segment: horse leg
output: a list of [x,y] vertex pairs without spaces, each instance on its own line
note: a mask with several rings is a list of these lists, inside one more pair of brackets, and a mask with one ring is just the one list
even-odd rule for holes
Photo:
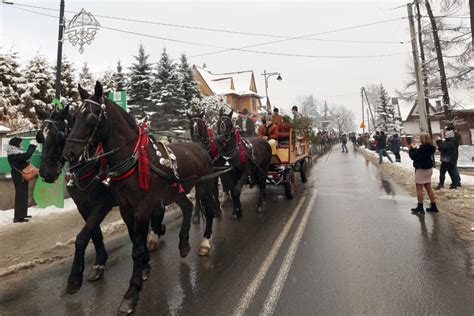
[[189,237],[189,233],[191,224],[191,220],[193,208],[193,205],[189,199],[183,194],[176,202],[180,207],[182,211],[183,217],[181,229],[179,235],[180,240],[179,243],[179,249],[181,257],[186,257],[190,250]]
[[222,210],[220,205],[219,196],[219,191],[218,178],[216,178],[214,179],[213,198],[215,205],[216,203],[215,216],[216,218],[220,218],[222,215]]
[[266,176],[267,172],[263,169],[262,171],[258,171],[257,174],[257,179],[259,186],[259,199],[257,207],[257,212],[259,213],[263,212],[263,207],[265,203],[265,199],[266,181]]
[[95,281],[101,279],[105,271],[105,264],[108,258],[108,255],[106,251],[105,246],[103,242],[103,236],[99,222],[96,227],[92,233],[92,239],[95,249],[96,253],[96,257],[95,261],[88,274],[87,279],[89,281]]
[[206,199],[206,201],[203,201],[205,206],[204,205],[206,219],[206,223],[204,235],[202,240],[200,246],[198,253],[201,256],[205,256],[209,255],[209,250],[210,252],[211,245],[210,241],[212,236],[212,228],[215,210],[215,204],[212,198],[212,197]]
[[196,197],[196,202],[194,206],[194,213],[192,219],[192,223],[196,224],[199,223],[200,223],[200,215],[202,210],[201,207],[202,207],[197,198]]
[[166,227],[163,223],[164,216],[165,210],[164,205],[160,206],[153,211],[151,225],[151,230],[148,235],[148,239],[147,247],[150,252],[155,251],[158,247],[159,238],[164,235],[165,235],[166,231]]
[[75,253],[73,263],[70,274],[68,278],[68,282],[66,290],[67,294],[74,294],[81,288],[83,279],[83,273],[85,265],[85,251],[92,236],[95,235],[97,245],[95,250],[99,249],[104,251],[99,253],[101,258],[95,258],[103,261],[103,265],[107,259],[107,255],[103,244],[102,235],[98,235],[97,228],[100,233],[100,224],[104,218],[108,211],[97,211],[88,212],[83,208],[78,206],[78,210],[86,222],[82,229],[76,237],[75,244]]
[[234,208],[233,213],[232,215],[233,219],[238,219],[243,217],[243,211],[241,207],[241,203],[240,199],[241,191],[243,185],[245,181],[246,175],[242,175],[239,179],[231,191],[232,195],[232,199]]
[[137,209],[137,215],[133,217],[133,223],[131,227],[129,227],[130,222],[127,222],[127,226],[133,232],[133,248],[132,252],[133,264],[133,269],[132,276],[129,283],[129,286],[123,298],[118,310],[118,315],[127,315],[133,313],[138,302],[139,298],[139,293],[142,287],[144,266],[146,265],[148,252],[146,246],[146,240],[149,227],[151,214],[147,214],[144,209]]

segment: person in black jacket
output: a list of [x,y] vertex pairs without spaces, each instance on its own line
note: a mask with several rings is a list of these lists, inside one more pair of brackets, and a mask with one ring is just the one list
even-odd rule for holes
[[441,155],[441,161],[439,181],[436,191],[444,187],[445,175],[447,171],[450,175],[451,181],[450,189],[455,189],[461,186],[461,181],[459,173],[457,169],[458,151],[459,143],[454,131],[452,130],[447,130],[445,133],[445,141],[438,139],[436,142]]
[[400,139],[398,135],[399,134],[394,134],[391,139],[390,142],[390,149],[395,156],[396,162],[401,162],[400,149]]
[[237,128],[238,127],[240,132],[243,137],[252,137],[256,136],[255,133],[255,124],[251,118],[249,117],[249,113],[247,109],[246,108],[240,113],[240,117],[237,119],[236,124]]
[[438,212],[434,193],[431,186],[431,178],[432,176],[434,163],[433,156],[436,150],[432,143],[431,137],[427,134],[420,134],[420,140],[421,144],[417,149],[414,144],[412,144],[408,154],[413,161],[413,165],[415,169],[415,179],[418,203],[417,207],[411,210],[413,214],[424,213],[423,203],[424,195],[423,188],[425,188],[429,196],[431,202],[431,206],[425,210],[431,212]]
[[377,142],[376,149],[379,155],[379,164],[382,164],[383,158],[383,156],[386,156],[391,163],[393,163],[393,161],[387,152],[386,148],[387,144],[386,142],[387,136],[386,136],[384,131],[381,131],[379,135],[374,137],[374,138]]
[[28,203],[28,182],[23,180],[21,172],[29,163],[27,159],[30,159],[36,148],[36,146],[31,144],[26,152],[21,148],[22,139],[18,137],[13,137],[9,142],[9,146],[7,150],[7,155],[8,161],[11,167],[11,174],[15,188],[15,206],[13,223],[22,222],[26,222],[32,217],[27,215]]

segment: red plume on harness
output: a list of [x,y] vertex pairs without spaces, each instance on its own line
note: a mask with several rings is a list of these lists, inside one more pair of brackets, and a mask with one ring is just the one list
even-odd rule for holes
[[244,152],[243,144],[242,142],[240,133],[238,129],[235,129],[236,140],[236,144],[238,145],[239,156],[240,160],[241,163],[245,163],[246,157],[245,150]]
[[210,154],[212,159],[216,158],[218,155],[218,149],[216,141],[213,135],[212,129],[206,124],[207,131],[210,144]]
[[147,153],[148,143],[148,135],[146,130],[147,126],[146,123],[142,123],[139,127],[139,132],[138,141],[135,148],[134,152],[138,152],[138,175],[139,185],[140,189],[145,190],[149,190],[149,161]]

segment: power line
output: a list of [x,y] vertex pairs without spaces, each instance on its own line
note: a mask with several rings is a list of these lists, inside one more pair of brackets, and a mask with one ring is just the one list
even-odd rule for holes
[[[225,33],[241,35],[252,36],[276,38],[287,39],[292,40],[294,37],[264,33],[247,32],[212,28],[203,27],[169,23],[144,20],[129,18],[95,14],[93,14],[97,17],[115,20],[139,23],[172,27],[196,30]],[[300,39],[302,40],[332,42],[353,43],[376,44],[405,44],[409,41],[369,41],[357,40],[335,39],[328,39],[304,37]],[[58,9],[34,5],[30,5],[15,3],[12,4],[19,6],[51,11],[58,11]],[[76,14],[76,12],[72,11],[64,11],[68,13]]]
[[[223,49],[218,52],[231,51],[237,51],[251,53],[280,56],[291,57],[321,58],[330,59],[358,59],[365,58],[384,57],[404,55],[408,53],[394,53],[386,54],[364,55],[342,55],[338,56],[330,55],[322,55],[300,54],[285,53],[265,51],[253,50],[248,49],[244,48],[232,48],[200,43],[182,40],[147,34],[115,28],[104,26],[102,24],[101,28],[113,31],[134,35],[150,38],[174,42],[183,44],[206,47],[221,49]],[[37,14],[54,18],[58,18],[56,16],[43,13],[27,9],[20,8],[16,8],[16,9],[25,11]],[[256,44],[254,45],[250,45],[249,47],[259,46],[263,44]],[[282,41],[287,41],[285,40],[279,40]]]
[[406,17],[397,18],[364,24],[349,27],[345,27],[333,30],[315,33],[291,38],[265,42],[261,43],[244,46],[237,48],[218,51],[206,53],[190,56],[188,58],[198,57],[227,52],[231,50],[237,50],[251,48],[261,46],[278,43],[305,38],[320,35],[338,32],[348,30],[360,28],[368,26],[376,25],[395,21],[399,20],[406,19]]

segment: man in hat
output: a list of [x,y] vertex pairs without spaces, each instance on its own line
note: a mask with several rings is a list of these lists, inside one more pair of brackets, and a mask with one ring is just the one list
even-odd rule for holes
[[27,215],[28,203],[28,182],[24,180],[21,171],[29,165],[28,159],[30,159],[37,146],[30,144],[26,153],[21,147],[22,138],[14,137],[9,142],[9,146],[7,150],[7,155],[8,161],[11,167],[11,174],[15,188],[15,206],[13,223],[22,222],[26,222],[32,217]]
[[274,108],[272,117],[273,123],[274,124],[278,126],[282,126],[281,125],[283,121],[283,117],[279,114],[279,110],[278,108]]
[[236,126],[238,127],[240,132],[243,137],[254,137],[255,135],[255,124],[253,120],[249,117],[249,113],[247,109],[245,108],[244,108],[236,122]]

